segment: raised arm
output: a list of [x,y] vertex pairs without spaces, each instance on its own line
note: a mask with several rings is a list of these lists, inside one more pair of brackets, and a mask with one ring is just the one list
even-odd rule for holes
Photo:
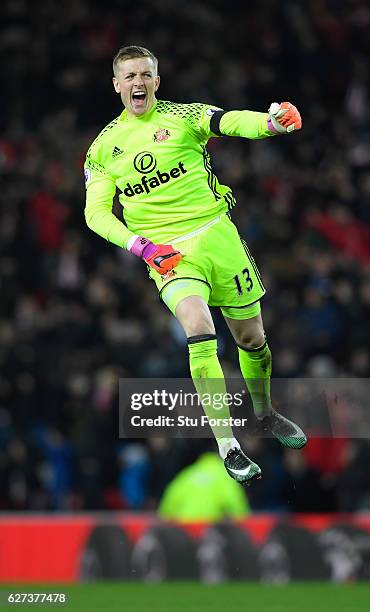
[[237,136],[252,139],[261,139],[278,134],[289,133],[302,127],[302,122],[300,114],[297,108],[289,102],[278,103],[274,102],[270,106],[268,113],[257,112],[246,110],[225,111],[219,110],[215,111],[212,116],[210,122],[210,130],[215,134],[219,136]]

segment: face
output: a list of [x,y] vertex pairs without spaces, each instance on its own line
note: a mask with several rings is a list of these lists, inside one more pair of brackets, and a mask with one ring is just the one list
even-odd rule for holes
[[126,109],[127,113],[136,116],[141,116],[151,108],[155,101],[155,93],[158,89],[160,81],[160,77],[156,74],[155,66],[151,58],[146,57],[125,60],[120,62],[117,67],[117,74],[113,79],[113,83],[115,91],[120,94],[123,103]]

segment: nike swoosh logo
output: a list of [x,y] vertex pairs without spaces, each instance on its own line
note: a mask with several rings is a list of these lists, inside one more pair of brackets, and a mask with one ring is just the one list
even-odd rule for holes
[[250,465],[243,469],[236,469],[228,468],[230,472],[231,472],[236,475],[248,475],[251,469],[252,471],[253,467],[253,466]]

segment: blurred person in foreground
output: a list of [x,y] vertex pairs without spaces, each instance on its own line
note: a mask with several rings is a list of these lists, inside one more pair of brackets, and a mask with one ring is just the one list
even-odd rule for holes
[[[290,102],[272,103],[268,113],[245,111],[226,111],[211,105],[196,103],[186,104],[157,100],[155,95],[159,87],[158,61],[150,51],[142,47],[131,46],[120,48],[113,61],[113,84],[125,107],[122,113],[103,129],[88,150],[85,166],[86,200],[85,216],[88,227],[112,243],[126,249],[147,263],[150,277],[156,284],[161,298],[183,327],[188,341],[191,375],[200,398],[227,394],[224,376],[218,359],[215,329],[209,306],[219,306],[238,347],[240,368],[252,399],[254,410],[263,430],[272,434],[286,447],[300,449],[306,444],[306,437],[301,429],[273,409],[270,397],[271,355],[264,333],[260,304],[265,289],[255,262],[229,216],[235,202],[231,189],[219,183],[212,170],[206,144],[211,137],[234,136],[257,139],[288,133],[301,128],[301,116]],[[212,428],[228,474],[243,485],[261,476],[260,467],[243,453],[232,432],[229,408],[226,402],[217,412],[203,404],[207,416],[217,420]],[[120,192],[119,198],[124,210],[125,225],[112,214],[112,204],[117,188]]]
[[165,489],[159,506],[159,514],[163,519],[181,521],[198,521],[217,522],[227,517],[236,519],[245,517],[250,511],[247,499],[242,489],[234,482],[224,477],[223,465],[216,453],[206,452],[199,457],[193,464],[180,471]]

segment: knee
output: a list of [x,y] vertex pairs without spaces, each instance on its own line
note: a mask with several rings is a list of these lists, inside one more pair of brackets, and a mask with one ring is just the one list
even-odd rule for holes
[[203,319],[200,317],[188,321],[186,326],[184,326],[186,334],[188,338],[196,336],[207,335],[215,335],[215,330],[213,324],[208,321],[207,319]]
[[249,350],[254,349],[260,347],[265,343],[266,339],[263,328],[259,326],[252,330],[250,329],[240,330],[235,339],[237,344],[243,348]]

